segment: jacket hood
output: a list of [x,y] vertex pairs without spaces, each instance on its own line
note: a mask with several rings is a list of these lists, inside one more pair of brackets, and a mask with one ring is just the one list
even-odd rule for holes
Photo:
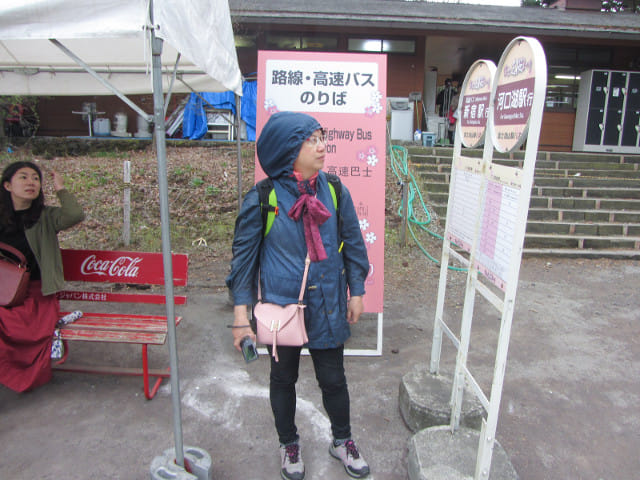
[[303,142],[315,131],[322,128],[316,119],[307,114],[295,112],[279,112],[272,115],[263,128],[256,145],[259,162],[264,172],[271,178],[275,178],[293,173],[293,165],[300,151]]

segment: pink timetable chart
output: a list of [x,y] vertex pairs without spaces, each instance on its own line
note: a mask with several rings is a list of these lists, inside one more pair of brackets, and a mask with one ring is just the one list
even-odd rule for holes
[[489,177],[484,198],[479,237],[475,266],[484,276],[500,289],[504,291],[506,287],[506,279],[514,245],[514,236],[518,213],[518,205],[521,188],[521,181],[522,173],[519,169],[492,163],[489,170]]
[[448,221],[446,238],[467,252],[471,253],[480,204],[480,196],[483,176],[482,169],[483,159],[459,156],[454,159],[450,191],[451,200],[447,214]]

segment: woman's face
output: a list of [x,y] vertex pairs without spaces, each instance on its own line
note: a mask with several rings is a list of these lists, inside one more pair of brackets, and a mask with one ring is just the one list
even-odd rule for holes
[[5,181],[4,188],[10,192],[13,204],[15,210],[23,210],[28,209],[33,201],[40,195],[41,189],[41,183],[40,178],[37,172],[31,168],[27,167],[23,167],[16,171],[16,173],[12,176],[10,181]]
[[307,139],[303,143],[298,156],[294,163],[294,170],[302,174],[305,179],[312,177],[316,173],[324,167],[324,163],[326,150],[326,142],[322,130],[318,129]]

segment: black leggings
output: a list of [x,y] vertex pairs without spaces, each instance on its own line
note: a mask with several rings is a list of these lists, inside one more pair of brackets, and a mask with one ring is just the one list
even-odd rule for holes
[[[316,349],[309,349],[313,362],[317,380],[322,392],[323,405],[329,417],[334,438],[341,439],[349,438],[351,434],[350,425],[350,401],[343,363],[344,346],[338,348],[322,350]],[[298,376],[301,347],[292,347],[278,346],[279,363],[271,356],[270,391],[270,400],[276,427],[280,443],[284,445],[298,440],[297,429],[295,424],[296,402],[296,393],[295,386]]]

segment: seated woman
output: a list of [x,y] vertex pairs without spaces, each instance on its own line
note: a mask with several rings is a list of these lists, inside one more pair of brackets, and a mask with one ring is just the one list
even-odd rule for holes
[[2,173],[0,192],[0,241],[15,247],[25,255],[30,272],[30,280],[27,294],[23,303],[12,307],[0,307],[0,383],[18,392],[23,392],[47,383],[51,378],[51,348],[54,330],[60,315],[59,304],[55,294],[64,287],[64,279],[61,255],[57,235],[59,231],[70,228],[84,219],[83,210],[71,193],[64,189],[63,178],[55,172],[51,172],[54,187],[61,207],[45,206],[42,184],[42,172],[36,164],[26,161],[18,161],[7,166]]

